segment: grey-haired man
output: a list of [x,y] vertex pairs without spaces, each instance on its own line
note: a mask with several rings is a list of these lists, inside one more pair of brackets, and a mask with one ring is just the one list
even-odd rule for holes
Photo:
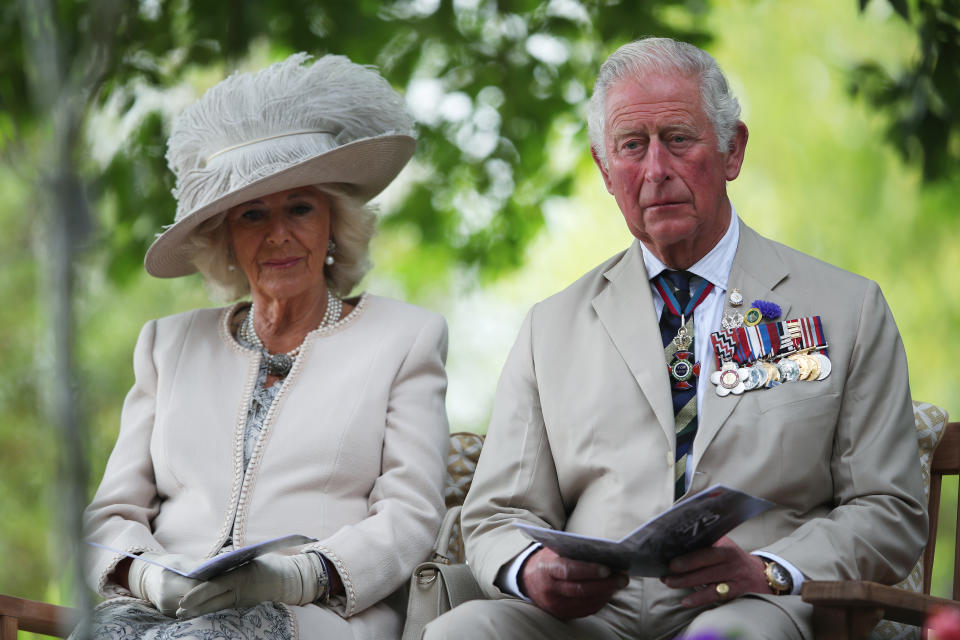
[[[927,528],[904,351],[896,325],[876,284],[759,236],[739,219],[726,194],[726,183],[739,175],[749,132],[714,58],[694,46],[654,37],[622,46],[602,67],[590,107],[591,152],[636,241],[630,247],[530,310],[502,373],[485,448],[463,514],[467,558],[490,600],[468,602],[428,626],[425,638],[668,638],[708,630],[747,639],[812,638],[810,609],[797,595],[803,580],[857,578],[893,583],[907,574],[921,551]],[[777,506],[737,528],[713,546],[675,559],[666,578],[630,578],[601,565],[566,559],[529,541],[512,523],[517,521],[615,540],[671,506],[677,498],[700,491],[717,482],[772,500]],[[767,372],[763,382],[748,378],[751,366]]]

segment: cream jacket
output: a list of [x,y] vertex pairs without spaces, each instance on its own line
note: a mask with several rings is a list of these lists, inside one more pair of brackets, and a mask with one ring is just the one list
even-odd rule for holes
[[[261,355],[240,345],[231,335],[228,321],[238,308],[196,310],[146,323],[133,355],[136,381],[125,402],[119,435],[99,488],[85,515],[86,539],[130,552],[157,550],[205,559],[217,554],[233,530],[233,544],[242,546],[293,532],[319,539],[312,547],[323,553],[341,575],[347,595],[332,606],[341,616],[331,616],[329,607],[290,607],[305,639],[353,619],[352,636],[384,638],[399,634],[402,616],[380,602],[403,585],[415,565],[428,556],[443,510],[442,492],[448,436],[445,404],[446,323],[441,316],[401,302],[365,295],[343,326],[309,333],[294,366],[272,407],[245,474],[243,467],[243,433]],[[95,549],[89,553],[87,577],[93,587],[104,596],[129,595],[107,578],[123,556]],[[345,629],[326,637],[344,637]]]
[[[762,237],[741,222],[739,244],[728,282],[748,300],[763,299],[780,305],[783,319],[820,314],[833,368],[827,379],[720,397],[707,385],[693,449],[698,453],[689,493],[722,483],[768,499],[778,506],[734,529],[730,537],[747,551],[766,551],[787,560],[812,580],[861,579],[893,583],[905,576],[922,551],[927,528],[905,353],[894,320],[876,284]],[[506,597],[495,585],[498,571],[531,543],[512,523],[517,520],[591,536],[618,539],[673,504],[675,446],[674,417],[657,317],[639,242],[530,310],[502,373],[486,442],[462,514],[467,559],[489,597]],[[628,638],[672,637],[672,631],[697,613],[679,606],[685,590],[670,589],[654,578],[638,578],[595,615]],[[768,596],[803,626],[810,613],[798,596]],[[705,362],[701,375],[709,375],[714,365]]]

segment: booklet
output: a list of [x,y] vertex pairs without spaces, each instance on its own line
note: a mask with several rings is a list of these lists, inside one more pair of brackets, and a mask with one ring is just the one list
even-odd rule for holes
[[203,562],[189,571],[184,571],[138,555],[94,542],[86,542],[92,546],[103,549],[156,565],[185,577],[197,580],[205,581],[234,569],[246,563],[259,556],[278,549],[314,542],[318,539],[296,534],[291,534],[240,548],[218,555]]
[[745,493],[718,483],[677,503],[618,541],[534,526],[523,522],[513,522],[527,536],[567,558],[593,562],[628,572],[632,576],[658,577],[667,574],[669,561],[688,552],[711,545],[724,535],[745,521],[775,506],[772,502]]

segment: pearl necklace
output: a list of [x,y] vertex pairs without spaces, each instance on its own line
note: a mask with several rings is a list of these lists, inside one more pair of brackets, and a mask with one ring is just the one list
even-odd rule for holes
[[[302,343],[288,353],[270,354],[261,341],[254,328],[254,319],[255,307],[252,303],[245,321],[240,327],[240,337],[261,351],[267,362],[268,373],[282,378],[288,374],[302,347]],[[328,290],[327,306],[323,317],[317,329],[337,326],[341,323],[340,316],[342,312],[343,302]]]

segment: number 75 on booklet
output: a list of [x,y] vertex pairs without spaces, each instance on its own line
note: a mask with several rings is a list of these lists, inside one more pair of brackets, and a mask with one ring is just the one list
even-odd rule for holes
[[648,521],[618,541],[539,527],[518,521],[513,524],[530,538],[544,545],[563,557],[602,564],[627,572],[633,576],[659,577],[668,573],[668,563],[674,558],[694,550],[710,546],[724,535],[747,520],[775,506],[772,502],[745,493],[718,483],[678,503],[664,512]]

